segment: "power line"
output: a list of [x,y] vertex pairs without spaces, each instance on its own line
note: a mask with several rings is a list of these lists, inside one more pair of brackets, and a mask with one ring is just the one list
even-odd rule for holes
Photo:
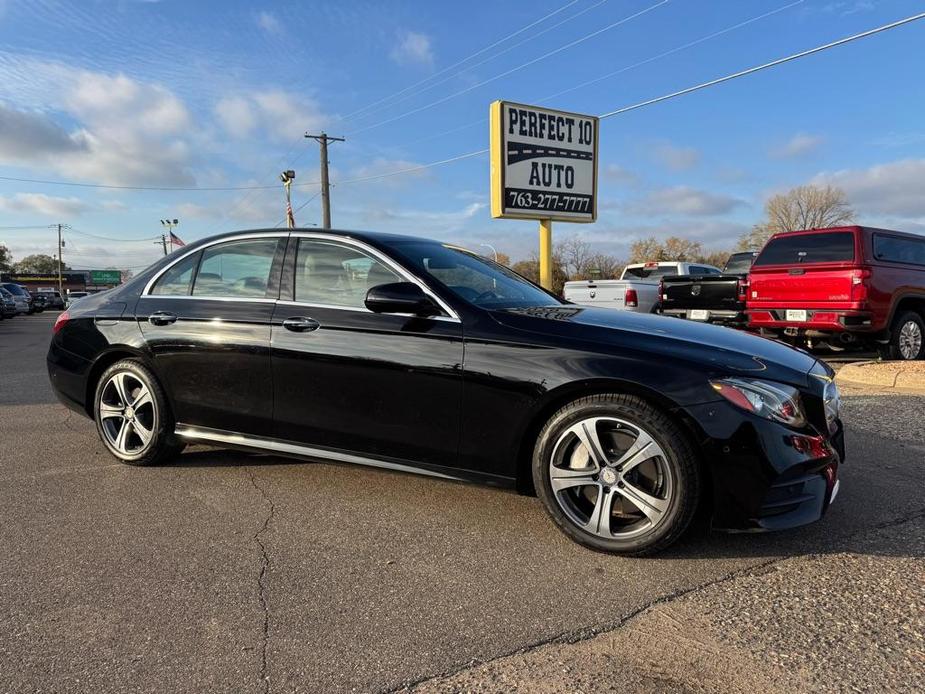
[[[387,105],[387,109],[395,106],[451,80],[466,72],[492,61],[529,41],[534,41],[539,37],[571,21],[604,4],[611,0],[597,0],[599,1],[554,24],[530,36],[507,47],[502,50],[447,77],[434,83],[429,84],[425,87],[392,102]],[[506,38],[512,38],[517,32]],[[433,74],[429,79],[438,76]],[[428,80],[422,80],[419,85]]]
[[654,10],[668,3],[671,0],[661,0],[657,3],[626,17],[541,55],[517,66],[476,84],[432,102],[385,120],[364,127],[349,134],[354,135],[382,126],[431,108],[521,70],[534,64],[591,39],[607,31],[629,22]]
[[72,228],[71,227],[70,232],[83,236],[103,240],[121,242],[147,242],[161,238],[159,237],[161,236],[140,238],[119,238],[104,236],[82,231]]
[[[392,94],[371,103],[344,116],[342,120],[348,120],[367,110],[393,98],[404,94],[451,70],[488,51],[506,41],[522,33],[569,8],[579,0],[571,0],[570,2],[552,12],[464,58],[419,81]],[[588,10],[583,10],[569,19],[573,19]],[[609,0],[601,0],[600,4]],[[465,69],[470,69],[475,66],[470,66]]]
[[674,98],[766,69],[807,56],[885,31],[925,18],[925,12],[826,44],[735,73],[658,97],[602,114],[598,117],[603,119]]

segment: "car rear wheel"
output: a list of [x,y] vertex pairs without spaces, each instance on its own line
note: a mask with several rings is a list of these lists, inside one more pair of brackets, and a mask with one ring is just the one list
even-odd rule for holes
[[905,311],[894,320],[889,343],[885,347],[882,356],[887,359],[898,360],[913,360],[925,358],[925,322],[919,314],[913,311]]
[[566,535],[584,545],[600,551],[637,555],[659,551],[676,541],[689,525],[699,502],[701,479],[697,458],[687,437],[667,415],[640,398],[619,394],[600,394],[577,399],[555,413],[541,432],[534,452],[533,475],[536,489],[552,519]]
[[122,360],[109,367],[103,374],[97,386],[94,403],[94,416],[100,438],[110,453],[123,463],[139,466],[158,464],[176,456],[185,446],[176,441],[173,434],[173,422],[163,390],[150,370],[136,360]]

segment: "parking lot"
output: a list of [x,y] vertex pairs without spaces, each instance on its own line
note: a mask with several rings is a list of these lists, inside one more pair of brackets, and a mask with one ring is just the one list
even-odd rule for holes
[[822,523],[778,535],[719,535],[700,529],[657,558],[633,559],[594,553],[568,540],[551,525],[538,500],[509,492],[360,467],[297,463],[278,457],[192,446],[175,465],[135,469],[117,463],[105,452],[92,423],[56,403],[45,374],[45,351],[55,312],[0,322],[0,542],[5,560],[0,567],[0,691],[273,691],[512,691],[608,691],[853,689],[921,690],[925,668],[925,534],[923,398],[848,389],[844,396],[848,449],[839,498]]

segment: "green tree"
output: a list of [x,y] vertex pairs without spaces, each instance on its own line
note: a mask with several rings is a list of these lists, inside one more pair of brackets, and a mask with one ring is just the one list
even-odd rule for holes
[[[31,273],[50,274],[58,272],[58,261],[54,258],[46,254],[33,254],[25,257],[14,265],[15,271],[19,273]],[[71,270],[69,266],[62,264],[61,271]]]
[[12,255],[7,246],[3,244],[0,244],[0,272],[10,272],[13,268]]

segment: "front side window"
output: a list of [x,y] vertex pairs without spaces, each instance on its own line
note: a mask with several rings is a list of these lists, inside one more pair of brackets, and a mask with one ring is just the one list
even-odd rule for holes
[[193,296],[244,298],[265,298],[278,241],[275,237],[270,239],[248,240],[229,242],[210,247],[203,251],[201,263],[194,279]]
[[351,308],[364,308],[366,295],[369,289],[378,285],[404,281],[401,277],[372,256],[354,247],[327,241],[303,238],[299,242],[295,271],[294,300],[301,302]]
[[418,274],[430,276],[463,300],[485,308],[499,309],[559,306],[562,302],[522,277],[502,266],[473,253],[438,243],[414,241],[396,244],[396,248],[411,264]]
[[173,265],[160,277],[151,290],[151,295],[189,295],[193,274],[198,262],[201,253],[195,253]]

